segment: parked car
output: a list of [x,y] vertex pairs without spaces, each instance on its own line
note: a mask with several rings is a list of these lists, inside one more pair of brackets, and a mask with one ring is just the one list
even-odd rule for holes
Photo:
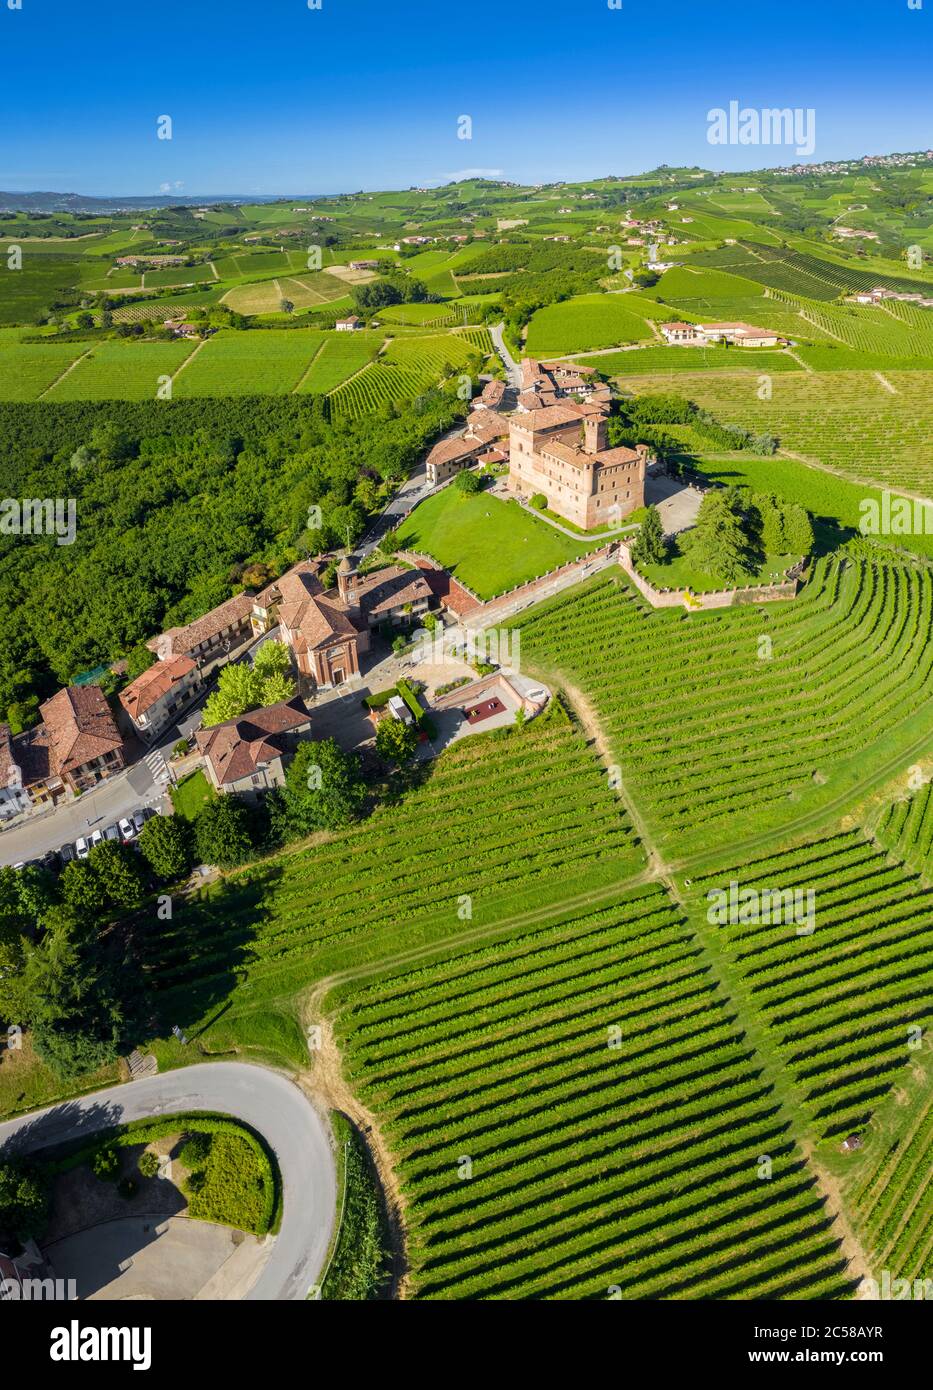
[[145,814],[145,812],[141,810],[133,814],[131,819],[138,835],[141,832],[148,818]]
[[104,832],[98,829],[91,834],[89,842],[89,848],[92,849],[102,842],[104,836]]
[[108,841],[119,841],[121,836],[118,824],[113,824],[104,829],[104,839]]
[[124,842],[129,842],[135,839],[138,833],[137,829],[130,817],[124,817],[119,822],[119,832]]
[[85,837],[79,837],[75,843],[75,848],[76,856],[79,860],[87,858],[91,846]]
[[66,843],[60,847],[57,853],[61,866],[64,867],[76,857],[74,844]]

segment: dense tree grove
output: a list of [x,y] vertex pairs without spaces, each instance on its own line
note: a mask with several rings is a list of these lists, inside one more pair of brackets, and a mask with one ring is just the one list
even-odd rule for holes
[[11,498],[75,499],[75,543],[59,545],[55,536],[0,535],[0,718],[7,717],[17,730],[36,720],[38,702],[79,673],[133,652],[133,671],[141,670],[140,644],[169,625],[188,621],[229,597],[258,573],[277,573],[307,552],[314,554],[359,537],[380,490],[407,475],[419,454],[466,410],[454,395],[432,390],[395,418],[371,418],[331,427],[323,399],[282,396],[179,401],[0,404],[0,495]]

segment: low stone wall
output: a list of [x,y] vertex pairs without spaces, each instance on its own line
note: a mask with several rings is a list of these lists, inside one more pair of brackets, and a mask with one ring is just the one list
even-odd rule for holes
[[799,591],[799,580],[795,578],[769,584],[744,586],[698,594],[688,589],[657,589],[636,570],[627,543],[620,542],[618,548],[619,563],[639,591],[654,608],[683,606],[689,611],[711,610],[749,603],[758,603],[794,599]]

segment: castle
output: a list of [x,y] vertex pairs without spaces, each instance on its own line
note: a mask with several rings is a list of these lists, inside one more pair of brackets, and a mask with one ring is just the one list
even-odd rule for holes
[[587,368],[525,359],[521,364],[523,388],[516,411],[509,420],[509,487],[521,497],[546,496],[548,508],[583,529],[617,525],[624,517],[644,505],[644,488],[648,449],[647,445],[609,447],[607,434],[608,388],[590,383]]

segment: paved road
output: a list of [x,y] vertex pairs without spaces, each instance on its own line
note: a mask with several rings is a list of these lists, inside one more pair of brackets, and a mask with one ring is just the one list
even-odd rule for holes
[[137,1119],[194,1110],[210,1110],[234,1115],[261,1133],[277,1157],[283,1185],[282,1227],[274,1240],[268,1260],[248,1296],[252,1300],[304,1300],[321,1273],[334,1226],[337,1197],[336,1169],[324,1122],[297,1086],[276,1072],[246,1063],[219,1062],[192,1066],[111,1088],[0,1124],[0,1152],[10,1140],[14,1151],[29,1151]]
[[511,355],[505,343],[503,335],[503,324],[490,326],[490,333],[493,344],[503,362],[506,369],[509,385],[520,391],[521,375],[519,366]]

